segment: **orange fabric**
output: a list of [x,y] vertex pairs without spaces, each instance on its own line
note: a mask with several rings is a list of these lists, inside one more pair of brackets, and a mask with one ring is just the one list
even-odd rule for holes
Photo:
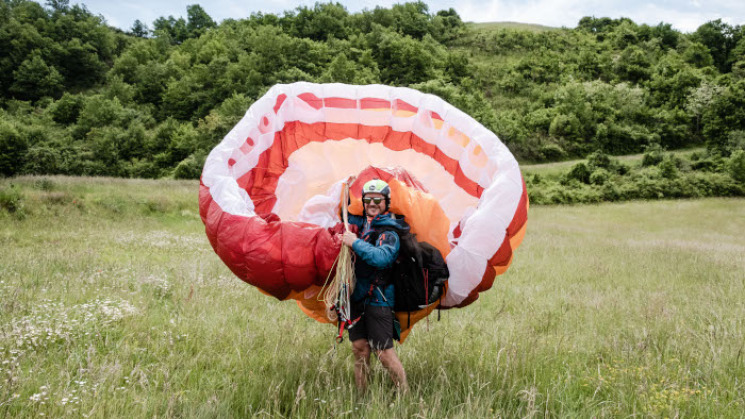
[[[350,214],[362,215],[361,188],[364,183],[374,178],[378,178],[387,182],[391,189],[391,206],[390,211],[399,215],[404,215],[412,233],[417,235],[417,241],[426,242],[440,250],[444,258],[450,251],[447,235],[449,227],[449,221],[436,199],[425,191],[421,185],[403,169],[391,170],[369,167],[359,174],[356,180],[350,187],[350,197],[351,203],[348,208]],[[317,290],[309,291],[289,292],[287,299],[295,299],[301,310],[310,317],[322,323],[332,323],[327,317],[325,304],[317,300]],[[409,328],[409,312],[395,313],[402,327],[401,336],[401,343],[405,340],[414,324],[428,315],[440,304],[435,302],[425,309],[411,312],[411,320]]]

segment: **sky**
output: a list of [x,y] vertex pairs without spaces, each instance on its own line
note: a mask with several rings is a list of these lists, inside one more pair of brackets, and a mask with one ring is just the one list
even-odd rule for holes
[[[555,27],[575,27],[580,19],[585,16],[620,18],[627,17],[640,24],[656,25],[661,22],[670,23],[676,29],[686,32],[695,31],[698,26],[711,20],[720,19],[732,25],[745,25],[745,0],[607,0],[529,0],[525,1],[511,0],[425,0],[431,13],[444,9],[454,8],[465,22],[510,22],[531,23]],[[83,2],[92,13],[102,15],[109,25],[129,30],[137,18],[151,28],[154,20],[162,16],[186,17],[186,6],[199,3],[217,23],[227,18],[241,19],[255,12],[279,14],[302,5],[312,7],[317,0],[290,1],[286,0],[215,0],[207,1],[191,0],[187,1],[175,0],[93,0],[81,1],[71,0],[72,4]],[[360,0],[338,1],[352,13],[378,6],[387,7],[404,1],[384,0],[373,2]]]

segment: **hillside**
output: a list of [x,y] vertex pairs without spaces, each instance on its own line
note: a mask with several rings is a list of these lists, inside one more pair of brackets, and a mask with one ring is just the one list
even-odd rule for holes
[[0,159],[0,175],[53,174],[159,178],[198,178],[205,156],[258,98],[274,84],[301,81],[405,86],[441,96],[495,132],[523,164],[580,159],[597,150],[613,155],[637,154],[652,146],[670,150],[700,146],[724,159],[745,146],[745,40],[743,28],[718,21],[707,22],[692,34],[681,33],[662,23],[656,26],[639,25],[627,19],[583,18],[575,28],[547,28],[508,22],[466,25],[454,10],[430,11],[424,3],[408,3],[351,14],[339,4],[322,4],[294,9],[280,16],[256,14],[216,23],[198,4],[187,7],[188,18],[162,17],[148,25],[140,22],[127,34],[108,26],[92,10],[60,0],[44,7],[30,0],[0,3]]
[[498,31],[506,29],[515,30],[522,30],[536,32],[549,31],[557,28],[536,24],[532,24],[515,22],[467,22],[467,27],[475,31]]

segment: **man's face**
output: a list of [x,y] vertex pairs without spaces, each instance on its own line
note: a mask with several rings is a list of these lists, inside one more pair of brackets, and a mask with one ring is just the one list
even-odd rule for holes
[[385,212],[387,210],[384,195],[377,193],[367,193],[363,199],[364,208],[367,215],[373,217]]

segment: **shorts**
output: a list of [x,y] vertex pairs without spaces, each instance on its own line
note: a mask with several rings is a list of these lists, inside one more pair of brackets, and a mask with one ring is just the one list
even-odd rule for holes
[[362,316],[356,323],[348,327],[349,339],[353,342],[360,339],[367,339],[372,350],[377,351],[393,348],[394,332],[394,313],[390,307],[382,306],[374,306],[368,305],[361,309],[355,309],[357,305],[353,305],[351,313],[352,319]]

